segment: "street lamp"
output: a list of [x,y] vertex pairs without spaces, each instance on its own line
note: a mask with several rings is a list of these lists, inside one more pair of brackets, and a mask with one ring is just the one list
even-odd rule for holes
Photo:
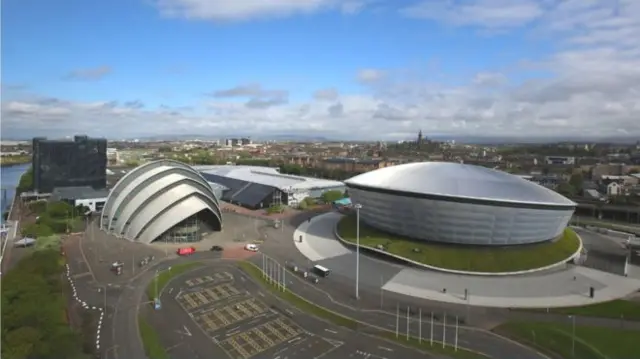
[[359,299],[359,261],[360,245],[359,240],[360,242],[360,210],[363,206],[359,204],[355,204],[354,208],[356,209],[356,217],[357,221],[356,226],[356,282],[355,295],[356,299]]
[[570,315],[569,318],[571,318],[572,322],[572,348],[571,355],[573,359],[575,356],[575,320],[576,316],[574,315]]

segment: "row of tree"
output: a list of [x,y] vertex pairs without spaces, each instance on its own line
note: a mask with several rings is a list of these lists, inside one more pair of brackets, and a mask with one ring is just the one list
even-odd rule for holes
[[51,249],[43,251],[35,251],[25,257],[11,270],[2,276],[1,308],[2,322],[1,357],[9,359],[51,358],[86,359],[93,355],[91,345],[83,345],[83,335],[73,329],[69,324],[66,310],[67,300],[64,295],[67,284],[64,278],[64,262],[58,250]]
[[37,219],[35,223],[28,224],[21,228],[21,232],[22,236],[34,238],[47,237],[57,234],[73,232],[80,230],[83,223],[82,219],[88,211],[88,208],[81,206],[75,207],[68,203],[63,201],[36,201],[28,205],[31,212],[37,215]]

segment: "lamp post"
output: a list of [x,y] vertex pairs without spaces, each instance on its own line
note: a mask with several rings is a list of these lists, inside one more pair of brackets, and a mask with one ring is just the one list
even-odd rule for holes
[[357,221],[356,226],[356,282],[355,295],[356,299],[359,299],[359,264],[360,242],[359,244],[360,236],[360,210],[363,206],[359,204],[355,204],[354,208],[356,209],[356,217]]
[[572,322],[572,342],[571,357],[574,358],[575,356],[575,315],[572,315],[568,317],[571,318]]

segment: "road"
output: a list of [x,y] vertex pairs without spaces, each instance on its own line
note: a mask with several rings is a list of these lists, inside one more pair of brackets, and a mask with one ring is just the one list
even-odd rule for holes
[[[153,317],[165,319],[162,328],[162,333],[189,333],[177,339],[174,334],[166,335],[164,339],[173,342],[171,354],[176,357],[190,357],[197,358],[211,356],[221,351],[219,346],[212,346],[212,335],[220,344],[232,337],[237,337],[245,334],[252,338],[261,337],[252,332],[266,323],[273,323],[274,319],[291,320],[297,325],[304,329],[304,334],[266,349],[251,358],[255,359],[281,357],[287,357],[291,359],[305,359],[314,358],[341,359],[360,354],[364,357],[373,358],[400,357],[410,359],[425,358],[425,353],[384,340],[370,336],[365,333],[351,331],[334,325],[302,312],[271,294],[242,271],[237,269],[233,262],[226,261],[208,260],[206,268],[195,270],[172,280],[162,295],[163,308],[159,315]],[[202,288],[185,286],[186,281],[213,273],[230,273],[233,277],[232,286],[240,291],[243,295],[229,299],[220,299],[187,311],[178,304],[176,299],[177,293],[199,292]],[[197,316],[219,310],[223,313],[230,308],[252,297],[270,308],[269,313],[236,321],[229,318],[230,323],[208,333],[196,323]],[[209,288],[221,283],[212,283]]]

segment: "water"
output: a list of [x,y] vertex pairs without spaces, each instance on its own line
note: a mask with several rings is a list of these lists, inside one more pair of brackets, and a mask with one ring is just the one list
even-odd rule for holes
[[[21,177],[28,169],[32,165],[28,164],[23,164],[19,165],[6,166],[0,167],[0,184],[2,187],[2,192],[6,191],[6,195],[3,193],[0,199],[1,203],[0,202],[1,213],[3,214],[8,208],[11,204],[13,198],[15,194],[15,189],[17,186]],[[0,222],[4,219],[0,217]]]

